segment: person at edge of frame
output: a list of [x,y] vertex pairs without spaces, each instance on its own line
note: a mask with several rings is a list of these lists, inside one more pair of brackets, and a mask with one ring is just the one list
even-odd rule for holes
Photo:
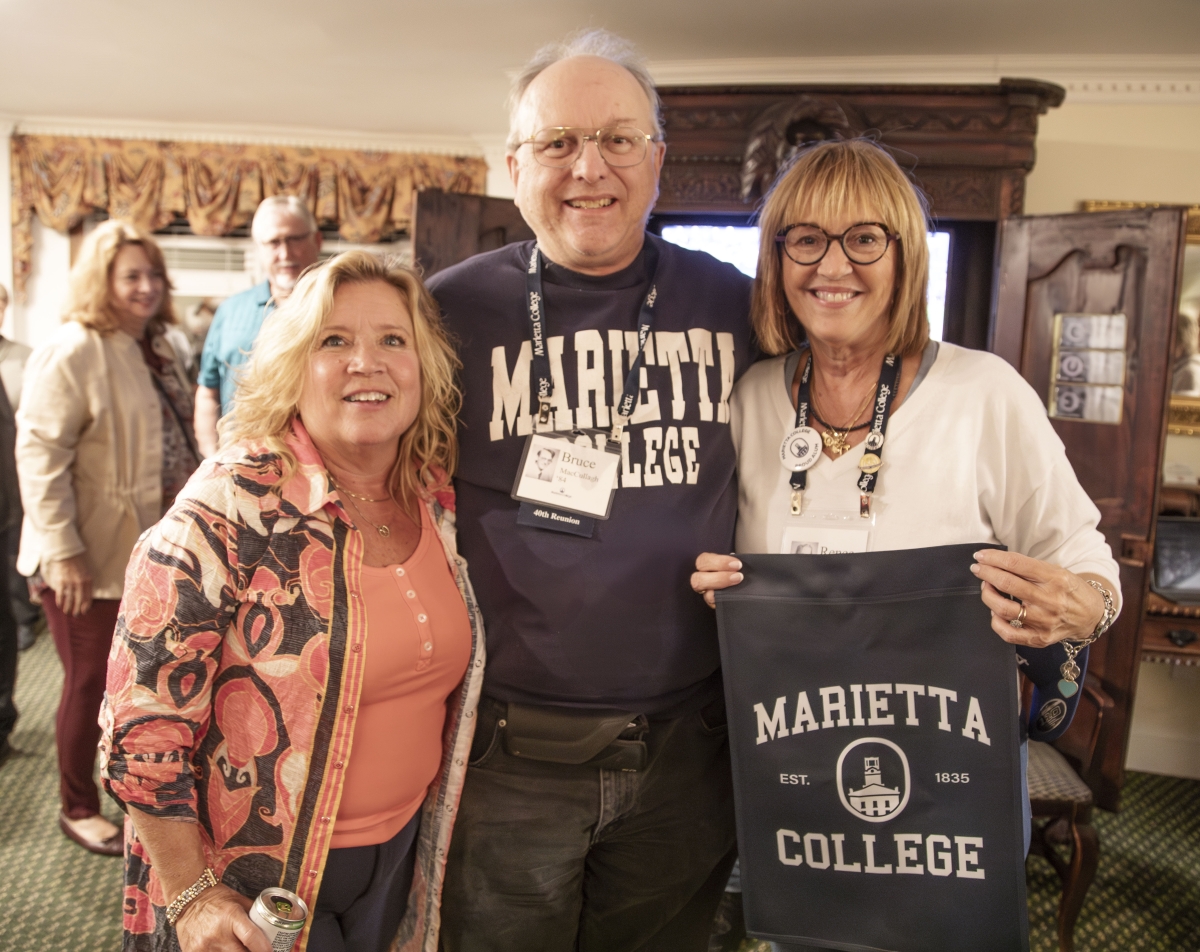
[[266,317],[290,295],[303,271],[318,260],[322,238],[315,216],[301,198],[288,195],[276,195],[264,199],[256,210],[251,227],[260,269],[267,276],[262,282],[225,300],[219,305],[207,332],[201,355],[199,376],[196,394],[194,427],[200,450],[207,457],[214,456],[218,446],[218,421],[231,411],[237,383],[237,374],[248,358]]
[[[23,516],[16,480],[14,476],[11,498],[17,509],[15,521],[7,535],[7,567],[8,589],[11,599],[11,611],[16,623],[18,651],[26,651],[35,644],[39,631],[45,625],[40,605],[32,603],[27,580],[16,571],[20,534],[20,527]],[[27,345],[0,335],[0,383],[6,395],[12,414],[18,412],[25,366],[33,349]],[[9,303],[9,296],[6,288],[0,284],[0,326]]]
[[530,240],[477,256],[434,275],[428,283],[460,345],[464,385],[458,491],[461,548],[471,567],[485,621],[489,659],[475,740],[447,868],[442,940],[446,952],[541,950],[548,952],[687,952],[704,949],[736,853],[731,776],[715,621],[687,585],[695,550],[730,551],[736,506],[735,459],[728,427],[727,395],[754,357],[748,318],[751,281],[732,266],[645,233],[665,153],[657,93],[638,53],[620,37],[596,29],[539,51],[513,83],[507,161],[519,209],[533,231],[542,261],[544,337],[554,380],[548,429],[609,431],[638,352],[641,315],[652,306],[654,329],[646,339],[635,408],[620,438],[620,473],[609,519],[597,519],[589,537],[530,525],[510,494],[539,406],[531,395],[533,322],[524,291],[535,243]]
[[[11,567],[5,556],[0,562],[0,766],[4,765],[13,753],[9,738],[15,727],[18,715],[14,700],[18,655],[18,627],[10,601],[6,596],[9,591]],[[20,530],[21,512],[15,458],[16,427],[14,413],[4,388],[0,386],[0,546],[6,556],[9,546],[9,537]]]

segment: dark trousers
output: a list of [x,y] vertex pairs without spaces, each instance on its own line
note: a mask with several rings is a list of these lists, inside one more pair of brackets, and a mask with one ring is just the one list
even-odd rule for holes
[[105,688],[107,660],[112,641],[120,602],[115,599],[95,599],[87,613],[77,617],[67,616],[58,608],[53,591],[47,588],[41,594],[48,625],[64,670],[63,688],[56,719],[56,740],[60,778],[60,796],[64,813],[71,819],[80,819],[100,813],[99,795],[93,774],[100,733],[98,717]]
[[705,952],[714,916],[735,857],[735,835],[728,741],[723,708],[650,723],[647,767],[635,773],[525,760],[505,753],[499,721],[505,706],[486,699],[481,704],[475,742],[450,849],[442,906],[442,942],[445,952]]
[[416,842],[421,815],[420,810],[405,827],[388,841],[381,844],[330,850],[324,867],[322,884],[313,913],[307,948],[311,952],[385,952],[391,945],[404,914],[413,877],[416,853]]
[[8,539],[4,548],[7,553],[8,574],[6,587],[0,590],[9,592],[11,596],[11,609],[17,624],[32,627],[36,625],[40,615],[40,608],[30,600],[28,580],[16,570],[20,533],[20,522],[7,532]]
[[[0,599],[0,747],[13,730],[17,717],[17,710],[13,699],[17,669],[18,648],[17,623],[8,598],[4,597]],[[6,554],[0,566],[0,589],[6,596],[9,590],[10,568],[7,553],[9,545],[9,536],[18,531],[14,528],[0,534],[0,548]]]

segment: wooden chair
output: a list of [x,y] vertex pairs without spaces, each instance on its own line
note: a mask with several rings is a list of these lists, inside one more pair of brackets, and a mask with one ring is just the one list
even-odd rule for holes
[[[1094,793],[1082,777],[1094,776],[1097,746],[1104,717],[1115,705],[1090,673],[1085,680],[1081,699],[1071,728],[1053,744],[1030,741],[1027,773],[1030,803],[1033,820],[1030,852],[1048,859],[1063,882],[1063,892],[1057,915],[1060,952],[1074,952],[1073,931],[1088,890],[1095,876],[1099,857],[1098,837],[1092,822]],[[1070,852],[1064,861],[1054,846],[1067,846]],[[1031,694],[1031,686],[1026,682],[1026,702]]]

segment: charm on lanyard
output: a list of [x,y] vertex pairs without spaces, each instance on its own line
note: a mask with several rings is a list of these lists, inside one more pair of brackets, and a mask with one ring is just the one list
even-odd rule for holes
[[808,424],[811,372],[813,363],[810,357],[801,377],[799,389],[794,428],[785,436],[780,449],[780,460],[785,469],[791,471],[790,484],[791,488],[790,511],[793,516],[802,515],[803,492],[806,487],[807,470],[813,467],[820,458],[822,443],[821,435]]
[[[815,465],[821,455],[822,437],[808,423],[811,377],[813,362],[811,354],[800,379],[794,428],[786,435],[780,449],[781,464],[792,473],[789,481],[791,488],[790,513],[794,516],[801,516],[803,508],[803,493],[806,487],[807,471]],[[860,517],[871,517],[871,500],[882,464],[881,454],[902,361],[900,355],[888,354],[884,360],[876,392],[874,415],[865,442],[866,450],[859,462]]]
[[895,354],[887,354],[884,359],[876,392],[874,414],[869,432],[864,442],[866,450],[857,464],[861,474],[857,484],[860,491],[860,516],[866,519],[871,517],[871,499],[876,487],[882,463],[881,457],[885,433],[897,387],[897,382],[902,365],[902,358]]

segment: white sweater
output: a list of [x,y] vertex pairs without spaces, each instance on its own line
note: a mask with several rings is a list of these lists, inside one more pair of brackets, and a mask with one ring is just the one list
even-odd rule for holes
[[739,508],[736,551],[750,553],[794,551],[796,542],[816,542],[827,551],[881,551],[966,543],[994,543],[1078,573],[1089,572],[1105,578],[1119,592],[1119,571],[1098,525],[1100,513],[1083,490],[1035,392],[1005,361],[991,354],[942,343],[930,372],[890,416],[870,521],[859,519],[858,461],[864,451],[861,443],[836,460],[823,455],[808,473],[803,517],[791,517],[789,474],[780,464],[779,445],[796,420],[785,372],[786,356],[763,361],[752,367],[737,384],[731,400],[731,432],[738,455]]

